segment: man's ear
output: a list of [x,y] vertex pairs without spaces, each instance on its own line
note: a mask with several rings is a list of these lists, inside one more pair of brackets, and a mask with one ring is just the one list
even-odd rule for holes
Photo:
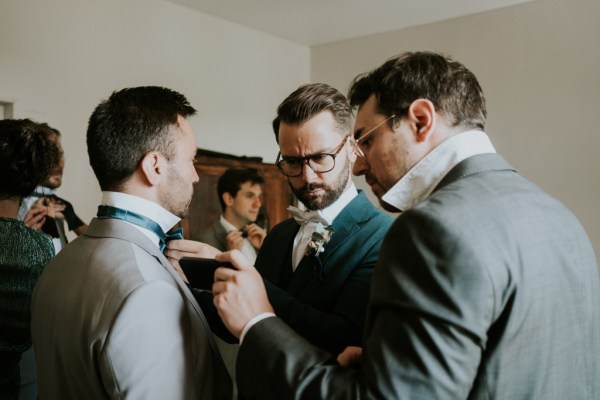
[[435,107],[431,101],[424,99],[417,99],[409,106],[408,113],[408,118],[415,133],[417,142],[423,142],[430,138],[430,137],[434,131],[437,120],[437,115],[435,109]]
[[229,192],[225,192],[224,194],[223,192],[222,198],[224,202],[227,207],[231,207],[233,205],[234,201],[234,199]]
[[147,182],[151,186],[155,186],[159,184],[160,180],[164,175],[164,169],[166,168],[164,159],[158,152],[152,151],[146,154],[143,158],[141,162],[141,171]]

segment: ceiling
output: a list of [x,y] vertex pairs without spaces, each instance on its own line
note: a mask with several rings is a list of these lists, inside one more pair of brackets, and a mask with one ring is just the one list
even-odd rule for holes
[[533,0],[167,0],[234,23],[303,45],[312,46],[415,26],[482,12],[527,2]]

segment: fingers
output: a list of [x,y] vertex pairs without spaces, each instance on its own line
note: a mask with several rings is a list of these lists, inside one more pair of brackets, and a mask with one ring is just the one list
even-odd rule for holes
[[254,248],[260,249],[266,236],[266,231],[256,224],[254,223],[248,225],[244,228],[247,234],[247,238]]
[[164,253],[167,257],[173,258],[178,260],[182,257],[214,258],[222,252],[206,243],[191,240],[181,239],[178,240],[172,240],[168,241],[166,249]]
[[[241,271],[246,270],[252,270],[255,268],[250,261],[238,250],[234,250],[222,253],[214,257],[217,261],[229,262],[234,265],[236,269]],[[233,271],[230,269],[220,268],[216,270],[215,277],[216,277],[219,270],[226,270]],[[222,273],[226,273],[226,271],[222,271]]]
[[362,360],[362,348],[354,346],[348,346],[343,352],[338,355],[337,359],[338,363],[342,366],[355,366],[353,367],[359,366]]
[[60,212],[64,210],[66,206],[62,204],[54,203],[50,203],[47,208],[49,217],[57,219],[64,219],[64,215]]
[[28,212],[23,222],[27,226],[35,230],[40,230],[46,220],[47,212],[47,207],[34,207]]
[[266,235],[266,231],[257,225],[253,224],[248,227],[246,231],[247,231],[249,237],[255,237],[264,238]]
[[228,250],[232,250],[236,249],[239,250],[242,248],[243,244],[243,239],[242,232],[238,231],[231,231],[227,234],[226,238],[228,249]]
[[213,300],[219,314],[225,325],[234,336],[239,337],[243,329],[250,320],[258,315],[267,312],[273,313],[273,309],[268,300],[264,283],[260,275],[238,251],[231,251],[217,256],[218,261],[229,261],[241,269],[236,271],[228,268],[218,268],[215,273],[215,281],[212,286]]

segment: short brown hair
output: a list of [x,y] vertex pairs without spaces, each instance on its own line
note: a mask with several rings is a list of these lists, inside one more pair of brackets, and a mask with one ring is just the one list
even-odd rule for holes
[[279,106],[277,110],[277,115],[272,124],[277,142],[279,143],[279,126],[281,122],[292,125],[300,125],[307,121],[315,115],[323,111],[331,111],[341,133],[349,133],[351,129],[352,115],[352,110],[345,96],[335,88],[323,83],[315,83],[302,85],[288,96]]
[[405,115],[413,101],[420,99],[427,99],[433,103],[437,112],[448,117],[452,126],[461,126],[466,128],[483,130],[485,128],[486,108],[483,92],[474,74],[460,63],[446,56],[431,52],[407,52],[393,57],[373,71],[357,76],[351,84],[348,96],[353,107],[357,107],[366,102],[371,95],[375,95],[377,102],[377,112],[387,116],[396,115],[395,121],[389,121],[390,127]]

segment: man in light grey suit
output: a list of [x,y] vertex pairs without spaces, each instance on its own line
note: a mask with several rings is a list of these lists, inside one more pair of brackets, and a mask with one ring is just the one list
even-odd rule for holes
[[89,121],[87,139],[90,162],[103,192],[98,215],[91,223],[88,231],[68,245],[46,268],[35,289],[32,310],[32,329],[37,361],[40,399],[231,399],[231,383],[202,312],[192,294],[162,253],[168,235],[164,234],[186,214],[198,176],[193,163],[197,145],[187,118],[196,112],[183,95],[162,87],[137,87],[115,92],[95,109]]
[[403,211],[386,235],[373,278],[363,348],[349,348],[336,360],[306,343],[273,313],[259,275],[235,252],[217,257],[223,261],[232,259],[239,271],[222,268],[215,273],[214,301],[226,325],[241,341],[237,367],[237,381],[240,391],[260,399],[304,398],[309,399],[355,398],[382,399],[600,399],[600,286],[596,261],[589,241],[579,222],[563,205],[523,178],[496,152],[484,130],[486,111],[483,93],[474,75],[461,64],[440,54],[426,52],[397,55],[375,70],[356,79],[350,89],[351,104],[358,108],[353,144],[358,156],[353,172],[364,177],[385,208]]

